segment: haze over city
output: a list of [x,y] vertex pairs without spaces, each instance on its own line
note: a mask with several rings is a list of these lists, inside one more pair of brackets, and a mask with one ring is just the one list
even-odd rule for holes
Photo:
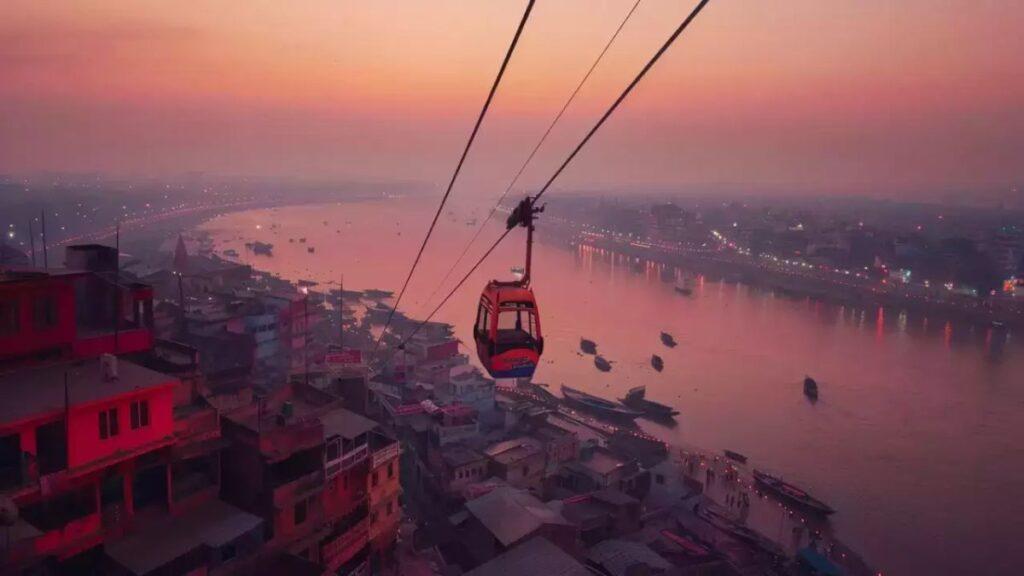
[[[283,9],[274,2],[235,3],[221,0],[183,5],[125,0],[40,2],[13,0],[0,4],[0,173],[95,172],[116,176],[164,177],[193,172],[303,180],[414,181],[437,187],[445,179],[500,60],[520,7],[517,2],[302,2]],[[1024,138],[1024,84],[1019,61],[1024,42],[1016,29],[1024,14],[1019,2],[964,0],[882,2],[800,0],[786,3],[726,2],[711,5],[683,43],[670,52],[560,182],[564,188],[643,189],[646,185],[698,191],[716,185],[754,193],[852,194],[925,200],[950,195],[1007,194],[1019,184]],[[633,2],[600,0],[539,3],[460,182],[462,195],[496,197]],[[536,187],[689,9],[684,3],[644,1],[520,184]]]
[[690,0],[457,0],[305,1],[7,0],[0,3],[0,574],[24,576],[913,576],[1018,575],[1024,562],[1024,451],[1024,186],[1023,3],[991,0]]

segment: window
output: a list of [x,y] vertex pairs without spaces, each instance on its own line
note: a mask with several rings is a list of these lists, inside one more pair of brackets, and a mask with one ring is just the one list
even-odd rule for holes
[[394,462],[389,462],[388,467],[388,478],[390,479],[394,477]]
[[333,440],[326,445],[326,452],[325,459],[327,462],[331,462],[340,458],[341,455],[340,450],[340,444],[339,440]]
[[303,524],[307,518],[307,500],[301,500],[295,504],[294,509],[294,522],[295,526]]
[[99,412],[99,435],[101,439],[106,439],[118,435],[119,431],[119,428],[116,408],[111,408]]
[[498,335],[500,340],[507,341],[511,340],[528,341],[536,336],[534,312],[532,308],[527,308],[525,303],[516,303],[514,308],[507,308],[503,307],[498,316]]
[[489,327],[489,310],[487,305],[482,301],[478,309],[477,321],[475,326],[476,332],[487,335]]
[[0,301],[0,335],[12,335],[17,333],[19,329],[19,304],[17,300],[8,300]]
[[131,427],[133,430],[142,427],[149,425],[149,418],[148,401],[145,400],[131,403],[130,412]]
[[58,324],[57,302],[56,297],[52,295],[44,295],[35,299],[33,305],[33,314],[35,329],[42,330],[53,328]]
[[665,476],[662,474],[657,474],[656,477],[656,483],[662,486],[665,482]]
[[379,481],[379,473],[375,471],[372,475],[372,479],[371,486],[373,486],[374,487],[378,485]]

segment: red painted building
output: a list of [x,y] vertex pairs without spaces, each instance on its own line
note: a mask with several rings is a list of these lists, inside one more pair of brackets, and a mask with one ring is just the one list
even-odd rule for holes
[[[300,383],[293,383],[256,402],[250,407],[227,416],[223,420],[224,436],[232,443],[224,452],[223,499],[264,518],[268,528],[267,549],[289,552],[317,563],[332,571],[349,570],[365,564],[370,554],[371,526],[370,472],[376,454],[390,450],[386,459],[377,461],[386,472],[391,453],[397,458],[396,442],[370,442],[378,423],[341,407],[341,399]],[[397,479],[397,462],[391,465]]]
[[178,383],[175,379],[128,362],[114,363],[107,358],[69,364],[59,363],[0,375],[0,485],[3,495],[18,505],[20,518],[14,527],[4,561],[15,563],[49,557],[65,559],[102,542],[105,533],[115,531],[129,524],[136,508],[149,503],[149,493],[132,493],[136,490],[149,490],[149,485],[138,480],[137,459],[174,443],[173,390]]
[[[115,273],[101,270],[20,268],[0,271],[0,369],[58,359],[92,358],[104,353],[131,353],[147,350],[153,346],[152,289],[145,284],[118,282]],[[105,247],[69,247],[69,254],[73,249],[85,248],[100,251]]]
[[[91,573],[98,569],[110,574],[135,575],[163,573],[230,573],[239,563],[231,560],[254,552],[263,541],[263,520],[218,500],[220,478],[219,452],[221,448],[219,414],[199,395],[198,357],[193,349],[179,344],[153,349],[151,290],[145,285],[116,282],[116,250],[92,245],[68,248],[68,263],[78,269],[0,271],[0,498],[15,505],[19,516],[0,542],[0,573]],[[187,527],[189,538],[167,539],[170,526]],[[114,352],[130,355],[158,370],[115,356]]]

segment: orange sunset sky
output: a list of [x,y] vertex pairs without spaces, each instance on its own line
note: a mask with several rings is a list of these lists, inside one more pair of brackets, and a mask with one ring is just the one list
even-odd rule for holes
[[[172,176],[191,172],[288,178],[444,181],[450,174],[526,4],[525,0],[355,1],[6,0],[0,3],[0,174],[45,170],[94,171],[127,176]],[[696,187],[716,182],[758,187],[925,197],[934,189],[1017,185],[1024,165],[1024,3],[1004,0],[713,0],[563,177],[560,187]],[[632,5],[634,0],[539,0],[465,170],[465,185],[502,189]],[[694,5],[689,1],[645,0],[521,183],[532,188],[545,177]]]

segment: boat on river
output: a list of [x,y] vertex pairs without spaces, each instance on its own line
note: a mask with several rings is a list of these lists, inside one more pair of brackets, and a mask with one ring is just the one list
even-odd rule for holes
[[641,385],[633,388],[628,391],[625,397],[620,400],[624,405],[632,409],[642,412],[644,416],[659,419],[670,419],[679,414],[679,411],[670,406],[646,399],[646,387]]
[[654,369],[659,372],[663,371],[664,367],[664,363],[662,358],[656,354],[651,356],[651,364]]
[[802,489],[775,476],[755,469],[753,473],[756,482],[767,491],[772,493],[789,503],[796,505],[804,509],[826,515],[832,514],[836,511],[825,503],[815,498]]
[[561,385],[561,392],[567,403],[574,406],[604,417],[617,420],[632,420],[642,415],[640,411],[634,410],[618,402],[608,400],[567,386]]
[[726,449],[722,451],[726,457],[734,461],[742,464],[746,464],[748,459],[746,455],[730,450]]
[[581,337],[580,346],[583,353],[591,355],[595,355],[597,352],[597,345],[594,341],[582,338]]
[[818,387],[817,383],[813,378],[806,376],[803,383],[803,389],[804,395],[812,401],[816,401],[818,398]]
[[594,361],[595,365],[597,369],[603,372],[608,372],[613,368],[610,362],[602,356],[596,355]]
[[677,293],[688,296],[693,294],[693,283],[691,277],[684,277],[677,281],[674,288]]
[[666,332],[661,332],[660,335],[661,340],[664,345],[670,348],[676,347],[677,343],[672,335]]

